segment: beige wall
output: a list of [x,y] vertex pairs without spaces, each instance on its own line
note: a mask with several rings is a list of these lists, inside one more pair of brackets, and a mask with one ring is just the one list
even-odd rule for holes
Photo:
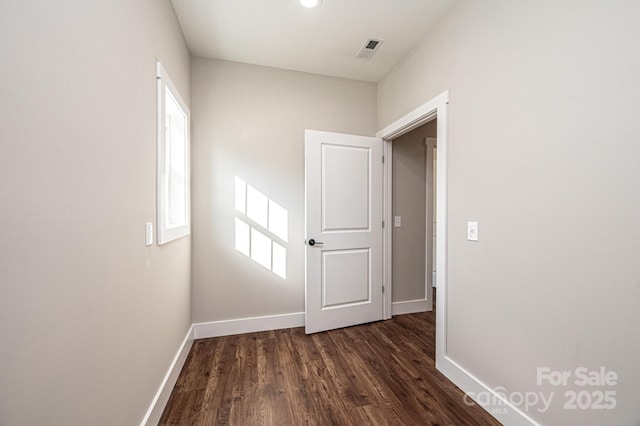
[[139,425],[190,325],[190,238],[185,238],[162,247],[144,245],[144,222],[155,222],[156,89],[155,58],[162,60],[184,98],[189,99],[189,56],[169,0],[87,2],[64,0],[52,2],[34,1],[4,2],[0,6],[0,53],[0,141],[3,153],[0,159],[0,425]]
[[[428,237],[425,228],[426,223],[425,210],[426,204],[425,200],[427,180],[425,157],[426,153],[425,144],[425,137],[436,137],[436,121],[434,120],[398,138],[393,141],[393,162],[392,166],[393,174],[392,192],[393,216],[401,216],[401,227],[397,228],[393,225],[393,218],[389,219],[393,227],[392,244],[392,262],[393,302],[425,299],[425,239],[430,237],[430,228]],[[429,166],[429,173],[432,173],[432,160]]]
[[[491,0],[462,2],[378,86],[378,129],[444,91],[450,89],[448,204],[448,351],[452,359],[491,387],[503,386],[508,391],[556,391],[555,399],[549,412],[529,411],[529,415],[545,424],[637,424],[639,420],[640,342],[640,265],[639,190],[640,128],[637,121],[640,108],[640,3],[633,1],[578,1],[520,2]],[[619,374],[616,410],[563,410],[565,388],[537,387],[536,368],[545,366],[562,371],[582,366],[593,369],[603,366]],[[479,220],[479,243],[466,241],[466,221]]]
[[[313,129],[367,135],[375,134],[375,84],[215,60],[192,58],[193,166],[193,322],[201,322],[304,311],[304,129]],[[287,246],[287,280],[282,279],[234,249],[234,179],[237,175],[289,211],[289,240]]]

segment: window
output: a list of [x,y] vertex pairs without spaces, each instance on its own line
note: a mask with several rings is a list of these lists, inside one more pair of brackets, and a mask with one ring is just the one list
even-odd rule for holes
[[157,147],[158,151],[157,166],[157,214],[158,244],[163,244],[190,234],[190,114],[189,110],[176,89],[162,65],[158,61],[157,65],[158,135]]

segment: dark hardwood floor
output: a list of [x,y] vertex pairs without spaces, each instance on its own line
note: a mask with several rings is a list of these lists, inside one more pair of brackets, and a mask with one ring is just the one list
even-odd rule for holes
[[435,369],[435,316],[432,312],[398,316],[389,320],[306,336],[303,328],[297,328],[199,340],[195,341],[160,421],[160,425],[442,425],[500,425],[479,406],[467,406],[463,400],[464,393]]

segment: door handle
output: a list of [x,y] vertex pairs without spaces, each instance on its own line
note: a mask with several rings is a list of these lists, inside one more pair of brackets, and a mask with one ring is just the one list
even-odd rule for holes
[[325,244],[322,242],[316,241],[313,239],[309,239],[308,242],[309,246],[321,245]]

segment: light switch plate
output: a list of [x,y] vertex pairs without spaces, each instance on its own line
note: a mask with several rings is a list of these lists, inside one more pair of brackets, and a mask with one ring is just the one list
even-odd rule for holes
[[397,228],[401,227],[401,216],[394,216],[394,227],[398,227]]
[[153,244],[153,228],[152,223],[145,223],[145,246],[149,246]]
[[467,235],[467,239],[470,241],[478,241],[478,222],[473,222],[469,221],[468,224]]

